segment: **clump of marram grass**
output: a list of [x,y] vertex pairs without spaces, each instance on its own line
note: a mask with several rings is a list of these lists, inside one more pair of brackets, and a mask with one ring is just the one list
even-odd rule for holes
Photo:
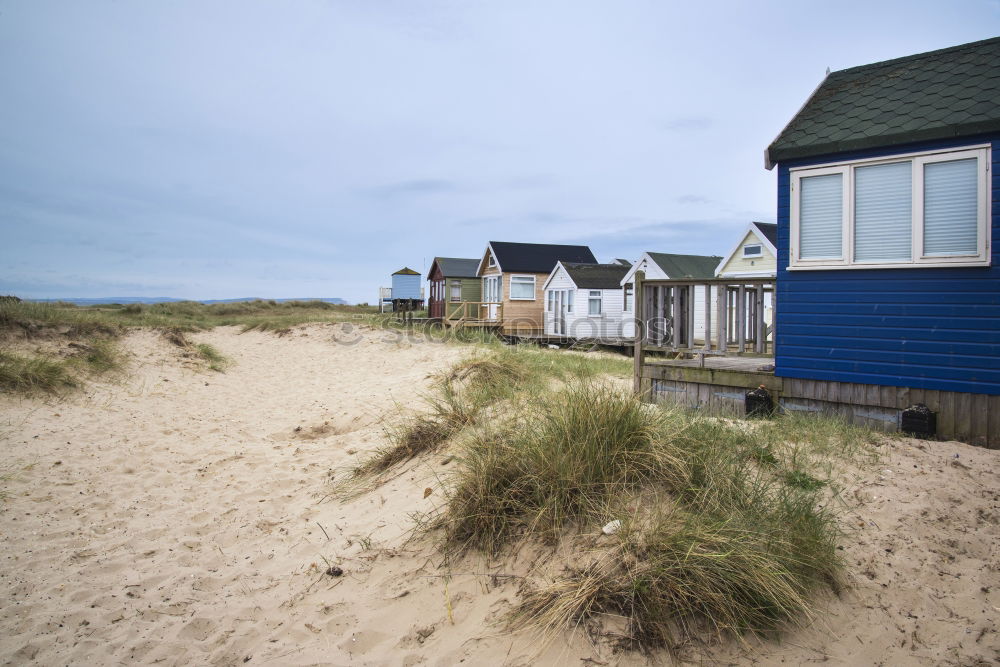
[[658,478],[676,476],[677,459],[669,446],[664,448],[662,434],[670,428],[660,412],[641,403],[637,397],[597,385],[579,384],[529,405],[504,426],[483,429],[463,453],[460,471],[439,525],[444,528],[448,546],[459,551],[471,548],[495,555],[522,534],[553,538],[571,522],[584,518],[597,518],[611,499],[635,492]]
[[80,387],[87,376],[105,375],[121,371],[125,364],[124,357],[116,340],[96,338],[85,342],[70,342],[66,350],[69,356],[61,357],[50,356],[37,352],[31,356],[7,351],[0,351],[0,390],[27,394],[39,392],[54,394],[63,390]]
[[78,382],[64,361],[37,356],[31,357],[0,351],[0,390],[21,393],[43,392],[48,393],[56,393],[61,390],[76,387]]
[[121,371],[124,366],[124,360],[122,352],[116,340],[110,339],[92,339],[85,345],[79,346],[81,353],[78,357],[85,365],[88,372],[97,375],[112,373]]
[[197,355],[208,364],[209,369],[218,372],[223,372],[231,365],[231,360],[218,351],[213,345],[206,343],[200,343],[193,346]]
[[[637,398],[597,384],[574,383],[503,422],[478,430],[460,455],[447,506],[434,524],[443,531],[443,547],[451,554],[473,549],[495,557],[518,541],[535,539],[550,543],[575,530],[590,530],[616,517],[625,524],[602,556],[552,583],[529,591],[510,617],[514,628],[530,626],[550,631],[605,614],[623,616],[628,622],[627,639],[639,647],[671,646],[709,631],[715,634],[766,633],[808,618],[816,590],[839,587],[842,565],[835,546],[840,533],[821,483],[801,484],[802,474],[791,476],[781,455],[780,425],[761,427],[645,405]],[[650,496],[666,500],[646,505]]]
[[448,425],[431,417],[419,417],[400,426],[393,435],[391,444],[376,451],[374,455],[355,468],[353,472],[354,478],[381,474],[399,464],[436,449],[452,434]]
[[838,588],[841,566],[834,543],[837,533],[834,521],[805,497],[780,496],[753,513],[704,514],[680,509],[656,512],[647,526],[625,528],[604,558],[576,570],[549,585],[528,591],[509,619],[513,628],[532,626],[553,629],[576,624],[602,614],[617,614],[627,621],[624,638],[633,648],[675,647],[692,638],[766,634],[810,618],[814,593],[826,587]]

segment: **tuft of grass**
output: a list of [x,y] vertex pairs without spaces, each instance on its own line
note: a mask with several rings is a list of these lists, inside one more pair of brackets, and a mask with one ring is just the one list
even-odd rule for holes
[[819,489],[826,485],[826,482],[815,477],[805,472],[797,470],[791,470],[783,473],[783,478],[786,484],[803,490],[810,491]]
[[75,387],[79,384],[64,362],[43,357],[29,357],[0,351],[0,390],[23,393],[41,392],[56,393],[60,390]]
[[436,450],[452,433],[446,424],[431,417],[420,417],[401,426],[394,435],[392,444],[377,451],[374,455],[354,469],[353,474],[355,478],[380,474],[399,464],[412,459],[421,454]]
[[92,339],[83,349],[82,359],[90,373],[98,375],[116,372],[120,372],[124,366],[124,358],[117,341],[112,339]]
[[511,617],[513,627],[536,626],[555,628],[577,623],[600,614],[618,614],[627,620],[626,638],[635,647],[675,647],[708,632],[716,636],[767,633],[810,619],[813,595],[822,588],[839,586],[841,563],[836,553],[834,521],[812,505],[807,496],[777,496],[768,505],[751,513],[704,514],[678,509],[658,512],[641,528],[626,529],[604,559],[580,568],[552,584],[528,592]]
[[445,530],[447,545],[460,551],[471,548],[495,555],[520,535],[529,534],[553,538],[572,521],[600,516],[611,499],[634,492],[656,478],[668,476],[678,462],[669,447],[662,447],[658,435],[664,427],[660,413],[641,403],[637,397],[592,384],[577,384],[520,411],[511,422],[501,427],[481,430],[464,453],[458,477],[446,511],[439,523]]
[[213,345],[205,343],[199,343],[194,346],[195,351],[199,357],[208,363],[209,369],[218,372],[224,372],[231,364],[231,360],[223,355]]

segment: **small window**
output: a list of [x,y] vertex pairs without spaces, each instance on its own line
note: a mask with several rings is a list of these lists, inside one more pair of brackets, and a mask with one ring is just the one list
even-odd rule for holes
[[600,315],[602,311],[602,290],[590,290],[588,298],[588,315]]
[[450,300],[453,302],[460,302],[462,299],[462,280],[452,280],[450,286]]
[[535,300],[535,276],[511,276],[510,281],[510,298],[513,300]]
[[547,303],[546,308],[548,312],[554,312],[554,293],[551,289],[546,292],[546,297]]
[[491,253],[488,257],[488,267],[492,268],[496,266],[496,262],[494,257]]
[[743,257],[757,257],[761,256],[762,252],[762,246],[759,244],[748,244],[743,246]]
[[566,308],[567,312],[572,313],[573,311],[573,304],[575,297],[575,290],[566,290]]
[[623,291],[623,310],[626,312],[632,312],[632,307],[633,295],[634,289],[633,284],[629,283],[624,286]]

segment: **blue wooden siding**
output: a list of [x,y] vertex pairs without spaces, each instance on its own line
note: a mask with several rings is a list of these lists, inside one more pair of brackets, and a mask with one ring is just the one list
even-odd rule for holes
[[420,291],[422,279],[422,275],[398,274],[392,275],[392,299],[420,299]]
[[[1000,395],[1000,173],[1000,136],[993,135],[854,153],[845,153],[778,165],[778,301],[775,373],[782,377],[835,381]],[[793,167],[987,143],[992,144],[991,185],[991,266],[987,268],[934,268],[815,271],[788,271],[790,234],[789,169]]]

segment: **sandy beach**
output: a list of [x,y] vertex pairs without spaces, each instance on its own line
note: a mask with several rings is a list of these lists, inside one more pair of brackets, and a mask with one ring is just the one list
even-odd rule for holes
[[[62,399],[0,396],[0,443],[5,450],[0,508],[0,662],[7,664],[428,665],[647,664],[647,656],[612,651],[611,643],[568,631],[546,642],[528,634],[508,635],[498,622],[517,598],[521,579],[516,563],[493,564],[471,557],[445,568],[432,538],[414,531],[416,513],[432,512],[444,499],[440,486],[449,469],[444,455],[418,459],[397,469],[386,484],[345,501],[332,494],[349,467],[385,442],[383,429],[399,412],[417,410],[430,378],[467,354],[462,346],[410,341],[385,330],[344,333],[335,325],[308,325],[284,335],[224,327],[190,336],[212,345],[234,362],[225,373],[211,372],[181,357],[179,349],[151,330],[132,332],[122,341],[131,358],[123,379],[98,381]],[[988,665],[1000,660],[997,620],[1000,616],[1000,475],[997,452],[955,443],[900,439],[885,445],[879,463],[851,470],[843,481],[844,551],[851,586],[839,597],[823,598],[815,621],[776,640],[690,648],[684,658],[696,663]],[[651,659],[670,663],[665,652]]]

